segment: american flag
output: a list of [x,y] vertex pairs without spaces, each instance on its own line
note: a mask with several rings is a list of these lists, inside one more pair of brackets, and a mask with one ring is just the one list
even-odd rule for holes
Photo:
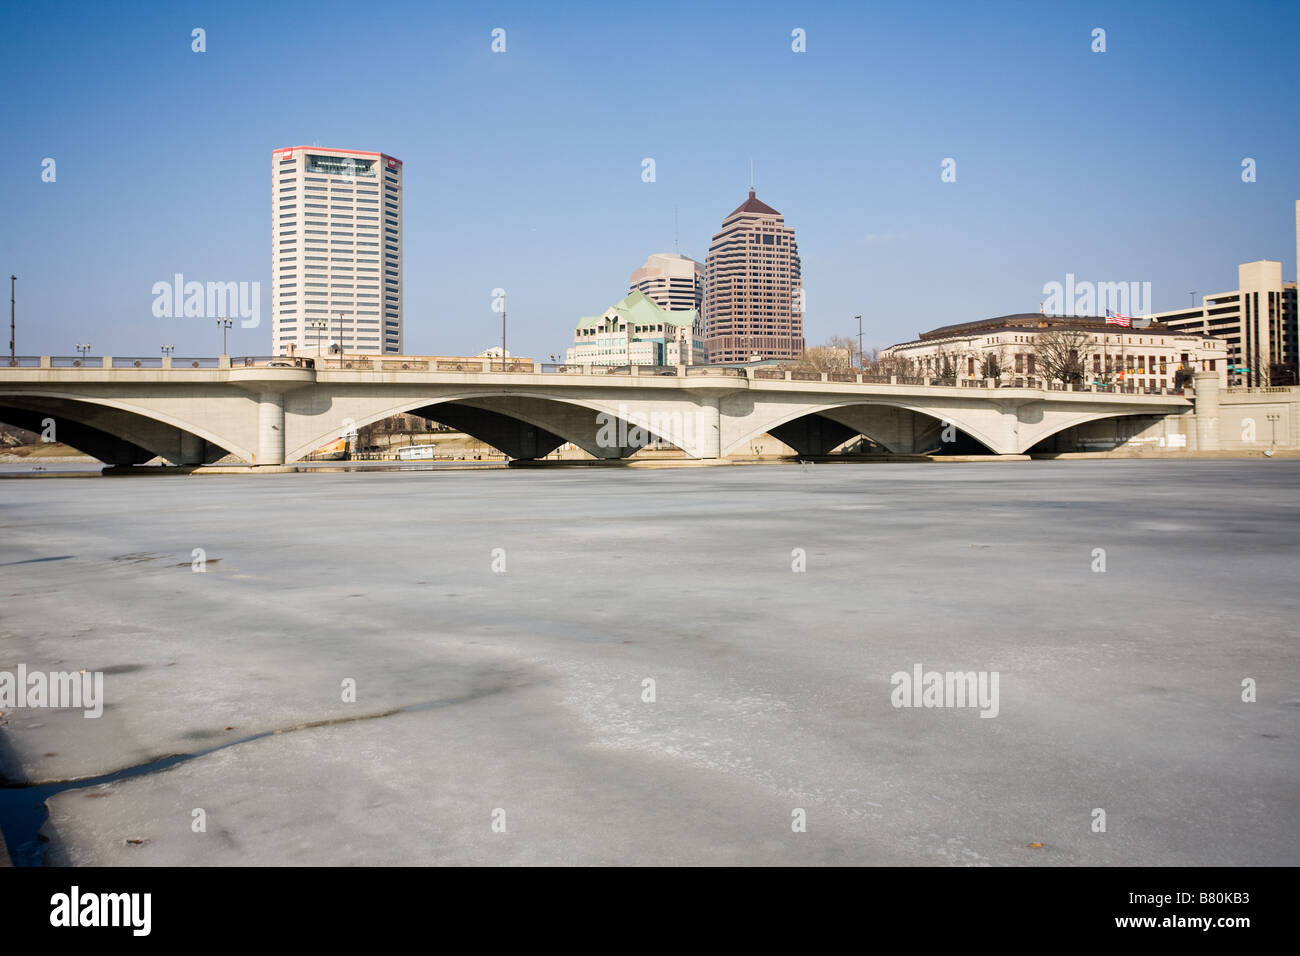
[[1106,309],[1106,324],[1111,324],[1126,327],[1131,327],[1131,317]]

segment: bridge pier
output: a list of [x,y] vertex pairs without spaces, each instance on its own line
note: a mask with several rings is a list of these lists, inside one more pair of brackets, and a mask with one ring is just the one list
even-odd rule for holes
[[720,396],[707,394],[699,396],[702,419],[699,438],[701,458],[706,460],[711,459],[721,458],[720,404]]
[[204,463],[205,451],[205,441],[201,437],[179,428],[180,465],[200,465]]
[[259,395],[258,408],[258,452],[256,465],[284,465],[285,446],[284,431],[285,424],[284,407],[284,393],[277,391],[261,391]]

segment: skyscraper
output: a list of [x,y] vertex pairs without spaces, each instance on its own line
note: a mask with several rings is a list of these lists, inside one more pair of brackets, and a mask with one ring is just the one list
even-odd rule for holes
[[644,293],[662,309],[673,311],[701,310],[704,281],[702,265],[688,257],[675,253],[659,253],[650,255],[643,266],[631,274],[629,291],[638,290]]
[[801,265],[793,229],[786,226],[782,214],[757,199],[752,188],[746,201],[723,220],[721,231],[714,235],[706,260],[704,304],[704,343],[711,364],[745,362],[756,356],[761,359],[795,359],[803,350]]
[[273,260],[272,351],[276,354],[342,351],[356,354],[401,353],[403,348],[401,274],[401,208],[402,162],[383,153],[299,146],[277,149],[272,153],[272,256]]

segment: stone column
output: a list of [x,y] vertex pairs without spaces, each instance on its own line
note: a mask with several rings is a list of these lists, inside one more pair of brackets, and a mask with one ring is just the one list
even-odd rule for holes
[[1193,378],[1196,449],[1202,451],[1220,450],[1219,425],[1219,381],[1218,372],[1194,372]]
[[274,391],[260,391],[259,398],[258,454],[256,465],[283,465],[285,450],[284,427],[284,396],[282,392]]

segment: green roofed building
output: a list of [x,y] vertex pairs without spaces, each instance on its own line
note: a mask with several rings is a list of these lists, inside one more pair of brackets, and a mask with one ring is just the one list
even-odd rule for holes
[[600,315],[581,318],[575,329],[573,345],[566,350],[566,363],[578,365],[684,365],[705,364],[698,310],[664,310],[640,290],[634,290]]

